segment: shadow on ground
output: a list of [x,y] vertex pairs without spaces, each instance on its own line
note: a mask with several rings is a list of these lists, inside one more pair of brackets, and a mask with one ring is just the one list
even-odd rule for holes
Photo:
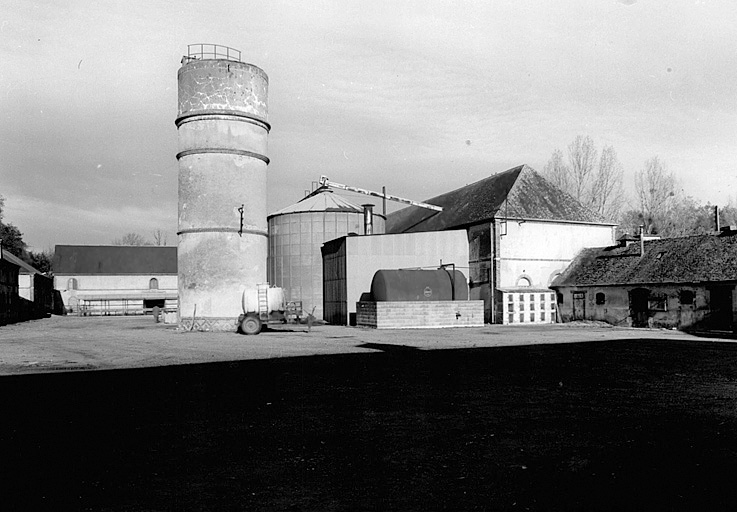
[[737,466],[737,346],[704,342],[631,340],[593,343],[464,350],[426,351],[377,345],[382,352],[141,369],[0,377],[3,416],[0,433],[3,510],[73,509],[114,510],[581,510],[728,509],[737,501],[733,479]]

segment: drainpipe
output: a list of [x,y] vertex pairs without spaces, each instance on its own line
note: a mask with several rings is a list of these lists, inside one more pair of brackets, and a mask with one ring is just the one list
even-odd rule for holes
[[369,235],[373,234],[373,210],[374,204],[365,204],[361,206],[363,206],[364,210],[364,234]]
[[644,225],[640,225],[640,257],[643,257],[645,253],[644,234],[645,227]]

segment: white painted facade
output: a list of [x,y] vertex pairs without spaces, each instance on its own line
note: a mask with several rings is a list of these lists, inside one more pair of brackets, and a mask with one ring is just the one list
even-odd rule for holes
[[54,277],[54,287],[61,292],[62,299],[67,308],[71,312],[77,313],[85,309],[95,313],[108,309],[118,314],[134,314],[143,312],[149,301],[164,301],[165,309],[177,309],[177,293],[178,276],[174,274],[110,275],[76,274],[59,274]]
[[544,289],[548,287],[554,278],[568,266],[581,249],[589,247],[609,246],[614,243],[615,227],[610,225],[552,221],[503,219],[497,221],[497,228],[499,233],[495,257],[499,267],[497,288],[529,287]]

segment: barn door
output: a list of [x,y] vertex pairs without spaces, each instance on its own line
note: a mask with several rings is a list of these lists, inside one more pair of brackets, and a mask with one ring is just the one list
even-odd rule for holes
[[585,320],[585,299],[586,293],[584,292],[578,291],[576,292],[572,292],[573,296],[573,320]]

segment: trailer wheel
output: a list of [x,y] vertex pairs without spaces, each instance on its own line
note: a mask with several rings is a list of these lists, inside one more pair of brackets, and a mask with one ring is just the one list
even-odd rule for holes
[[261,320],[257,317],[248,315],[244,318],[241,323],[241,329],[244,334],[249,335],[255,335],[259,334],[262,328],[262,324]]

